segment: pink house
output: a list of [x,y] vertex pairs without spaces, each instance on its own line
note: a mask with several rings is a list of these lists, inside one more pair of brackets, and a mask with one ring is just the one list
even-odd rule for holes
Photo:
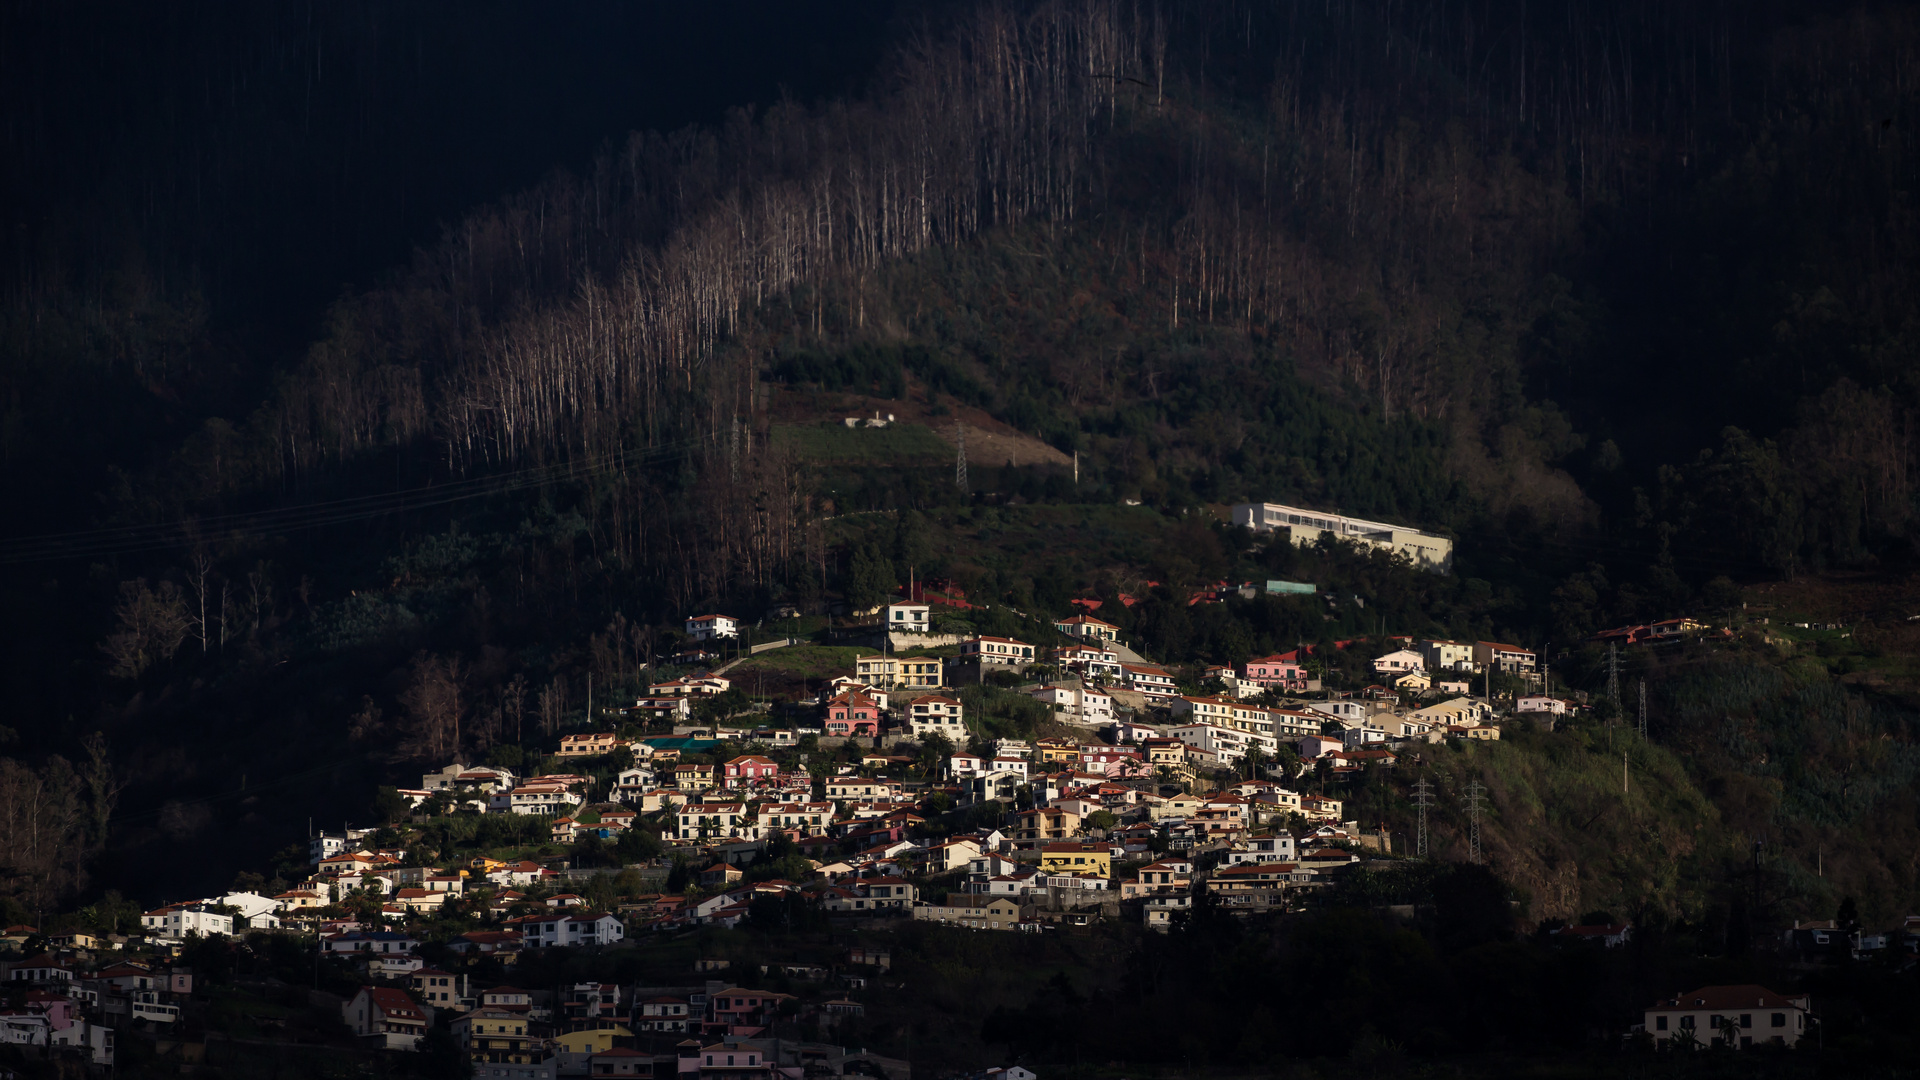
[[723,764],[722,782],[724,787],[740,787],[751,786],[762,780],[775,780],[779,773],[779,765],[771,759],[755,755],[742,755],[729,760]]
[[829,736],[876,736],[880,733],[881,709],[873,700],[856,691],[848,691],[830,699],[827,704],[824,733]]
[[27,995],[24,1002],[26,1011],[46,1017],[50,1031],[64,1031],[74,1023],[74,1004],[72,999],[63,994],[57,994],[43,990],[32,990]]
[[1242,665],[1241,678],[1269,687],[1277,686],[1292,689],[1306,689],[1306,673],[1295,660],[1276,655],[1247,661]]

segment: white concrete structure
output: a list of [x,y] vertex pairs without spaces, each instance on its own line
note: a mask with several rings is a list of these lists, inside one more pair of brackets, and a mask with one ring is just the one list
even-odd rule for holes
[[1452,565],[1452,539],[1404,526],[1348,517],[1334,513],[1279,504],[1247,503],[1231,507],[1231,520],[1236,524],[1261,532],[1278,532],[1296,546],[1306,546],[1317,542],[1323,533],[1331,533],[1335,538],[1405,555],[1418,567],[1436,572],[1449,573]]

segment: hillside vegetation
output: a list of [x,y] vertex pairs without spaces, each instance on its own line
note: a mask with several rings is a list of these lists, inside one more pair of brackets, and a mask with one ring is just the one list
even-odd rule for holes
[[[617,134],[591,163],[470,210],[388,275],[332,301],[295,354],[252,354],[177,275],[141,276],[139,253],[112,248],[139,288],[63,292],[52,270],[18,289],[3,328],[6,459],[38,501],[72,516],[6,548],[9,807],[60,792],[61,840],[9,865],[6,890],[91,888],[35,869],[64,861],[155,900],[181,888],[179,852],[257,866],[306,827],[362,816],[374,791],[449,749],[471,756],[556,736],[596,701],[640,687],[687,613],[865,606],[911,576],[951,578],[987,609],[974,626],[1031,627],[1090,597],[1156,659],[1226,662],[1302,644],[1420,632],[1548,644],[1570,685],[1601,693],[1600,658],[1575,644],[1603,626],[1687,612],[1732,617],[1748,587],[1833,567],[1900,580],[1912,561],[1913,257],[1915,15],[1884,6],[1548,5],[1342,3],[1175,8],[1084,0],[945,9],[898,36],[865,95],[737,110],[716,126]],[[1428,762],[1453,787],[1477,776],[1495,792],[1489,847],[1545,913],[1632,898],[1691,919],[1733,910],[1731,882],[1761,837],[1767,916],[1829,911],[1837,894],[1887,914],[1915,901],[1910,715],[1894,688],[1917,654],[1901,613],[1875,611],[1851,646],[1751,644],[1631,666],[1653,698],[1653,746],[1627,748],[1630,791],[1610,803],[1616,760],[1601,731],[1557,732]],[[1458,539],[1458,573],[1441,579],[1344,553],[1262,549],[1212,525],[1226,503],[1288,499],[1447,531]],[[1278,598],[1188,606],[1190,588],[1267,577],[1319,583],[1335,603]],[[461,735],[436,747],[408,689],[431,673],[459,673]],[[960,486],[956,450],[967,420],[1034,452],[1013,464],[977,440]],[[1404,830],[1405,794],[1391,784],[1368,811]],[[887,429],[834,426],[876,408],[904,418]],[[94,732],[110,770],[86,774]]]

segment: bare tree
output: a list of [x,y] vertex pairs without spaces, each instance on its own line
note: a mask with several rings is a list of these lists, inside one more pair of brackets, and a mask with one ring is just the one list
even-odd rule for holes
[[458,757],[462,744],[462,723],[466,706],[465,695],[466,666],[459,656],[443,657],[422,652],[415,657],[408,686],[399,697],[413,722],[407,746],[411,753],[437,762]]
[[136,678],[155,664],[171,659],[189,633],[192,623],[184,598],[171,582],[163,581],[151,589],[144,578],[120,584],[120,599],[115,608],[116,628],[103,644],[102,649],[112,661],[111,674],[124,678]]

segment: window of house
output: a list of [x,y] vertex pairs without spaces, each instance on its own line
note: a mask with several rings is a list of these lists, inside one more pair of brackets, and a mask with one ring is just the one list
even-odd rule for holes
[[1772,1027],[1781,1028],[1786,1026],[1786,1015],[1783,1013],[1773,1013],[1771,1020]]

